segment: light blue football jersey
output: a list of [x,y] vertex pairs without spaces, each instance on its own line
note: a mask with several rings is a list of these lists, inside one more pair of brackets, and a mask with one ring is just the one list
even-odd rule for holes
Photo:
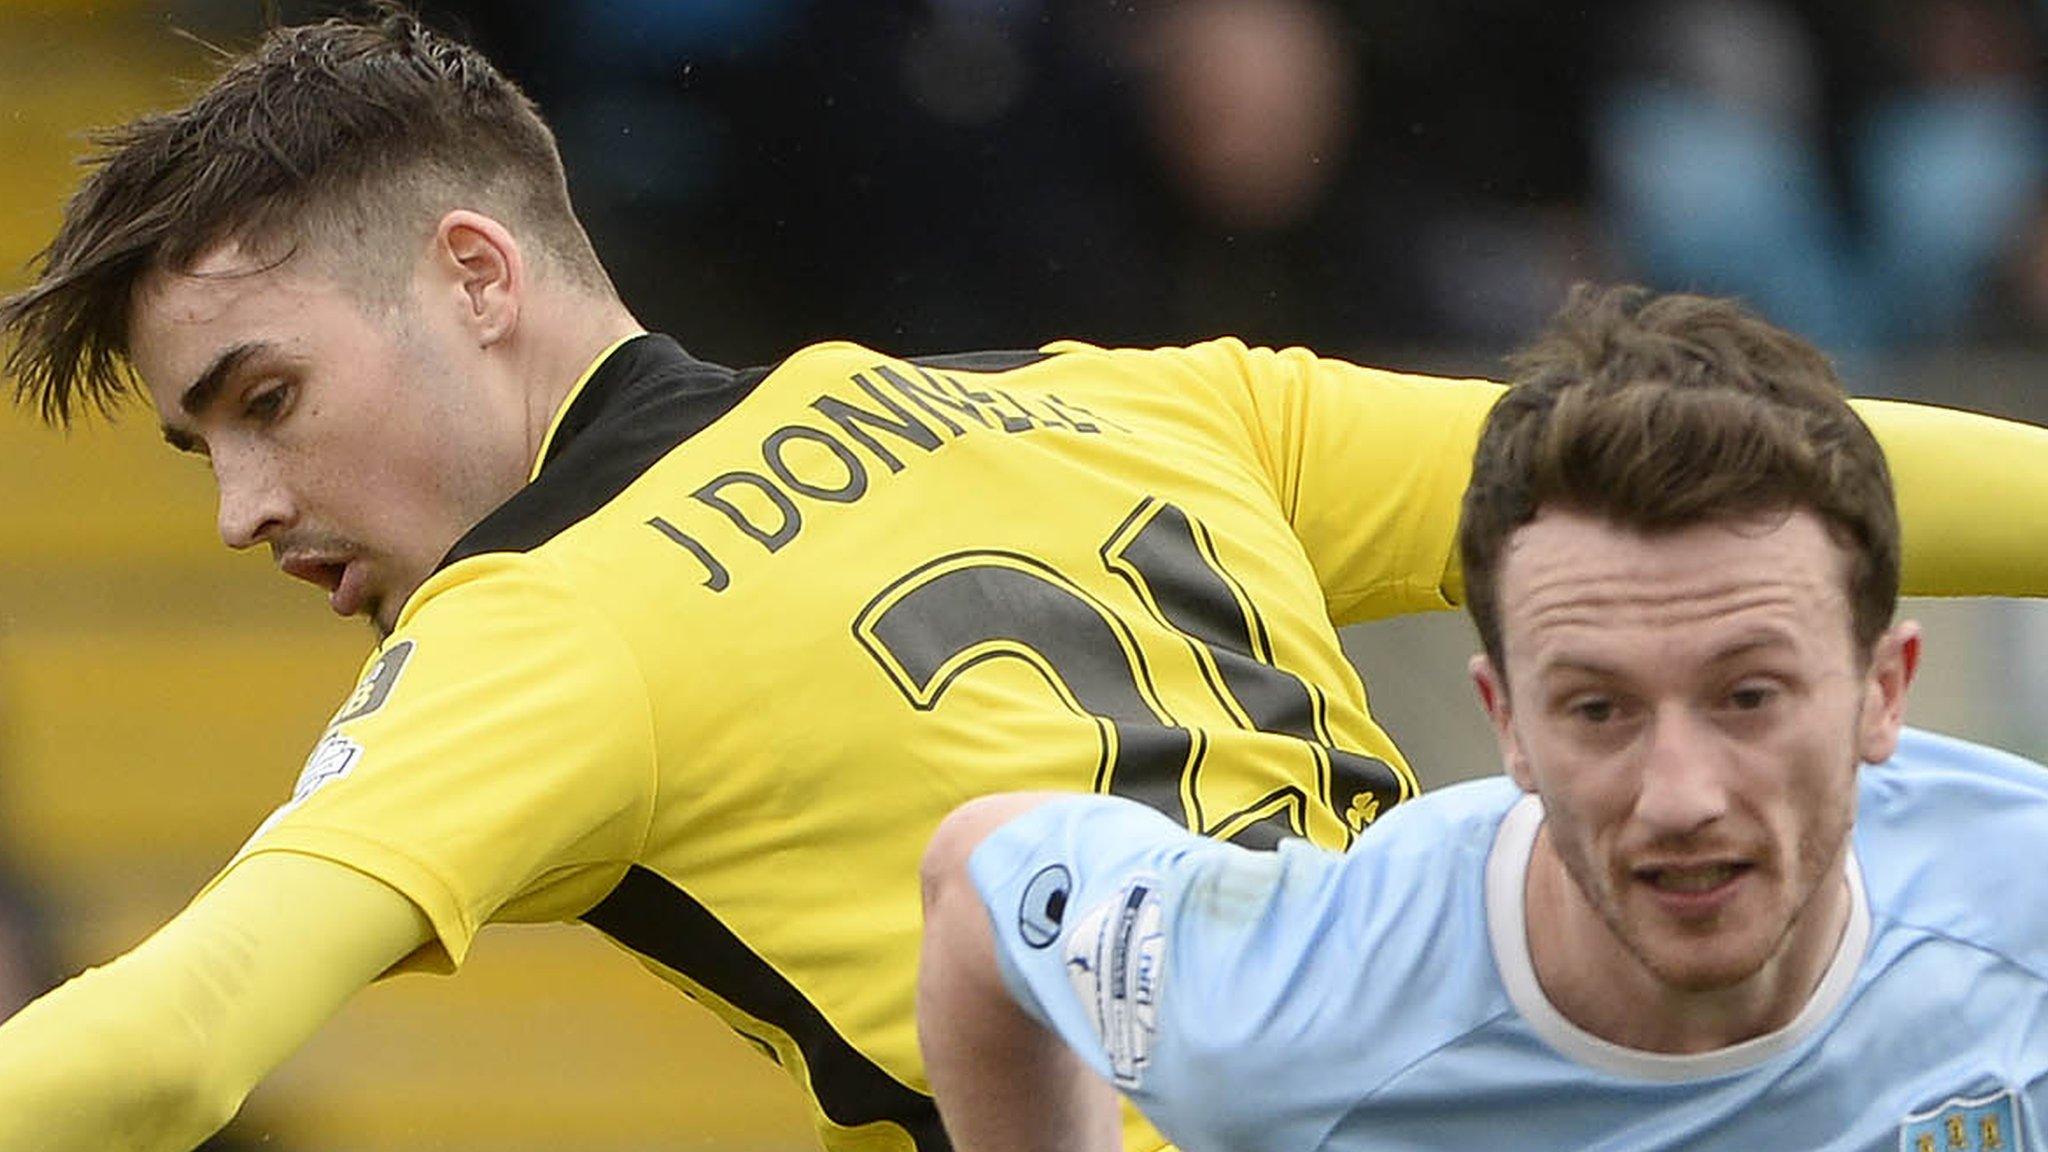
[[971,859],[1011,994],[1123,1090],[1184,1150],[1518,1149],[1859,1150],[1866,1152],[2048,1152],[2048,770],[2000,751],[1909,731],[1892,761],[1863,769],[1849,873],[1854,908],[1838,952],[1808,1006],[1784,1029],[1717,1052],[1678,1057],[1624,1049],[1576,1028],[1543,999],[1526,947],[1521,892],[1542,808],[1504,778],[1452,787],[1391,811],[1344,856],[1288,841],[1276,852],[1253,852],[1193,836],[1148,808],[1100,796],[1059,799],[1002,828]]

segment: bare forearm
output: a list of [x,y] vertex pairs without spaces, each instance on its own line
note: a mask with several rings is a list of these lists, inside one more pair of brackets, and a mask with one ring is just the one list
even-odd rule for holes
[[1115,1149],[1120,1146],[1119,1117],[1115,1093],[1054,1036],[999,995],[975,988],[947,962],[927,957],[926,965],[937,965],[935,977],[927,982],[920,1002],[920,1033],[928,1072],[946,1129],[961,1152],[1066,1152]]
[[982,829],[970,825],[967,836],[942,834],[927,861],[924,941],[920,969],[918,1012],[920,1043],[941,1115],[955,1146],[965,1152],[1107,1152],[1121,1147],[1119,1107],[1114,1091],[1058,1038],[1019,1008],[1001,981],[986,916],[964,864]]

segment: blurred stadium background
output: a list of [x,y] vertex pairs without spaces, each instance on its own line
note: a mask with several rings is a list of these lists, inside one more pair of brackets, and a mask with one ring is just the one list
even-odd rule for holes
[[[1836,353],[1858,392],[1903,395],[2048,422],[2048,4],[2038,0],[1354,0],[620,0],[548,3],[424,3],[430,17],[477,40],[536,97],[559,130],[585,219],[639,316],[712,360],[758,364],[817,337],[851,337],[900,353],[1032,345],[1059,336],[1151,344],[1230,332],[1395,366],[1488,373],[1577,279],[1620,279],[1741,294]],[[163,450],[144,410],[116,423],[53,433],[18,412],[0,417],[0,863],[0,1015],[64,970],[114,955],[179,907],[287,790],[314,733],[349,686],[369,638],[251,557],[218,548],[205,468]],[[808,1128],[779,1072],[586,932],[495,929],[456,979],[408,977],[373,990],[257,1094],[231,1136],[238,1146],[340,1152],[806,1148]],[[0,289],[14,288],[53,228],[88,129],[176,102],[210,75],[208,44],[245,44],[263,18],[254,0],[0,0]],[[2048,610],[2028,603],[1915,604],[1933,639],[1915,715],[1924,723],[2048,756]],[[1347,636],[1381,714],[1431,781],[1490,772],[1493,754],[1464,681],[1465,623],[1450,616],[1365,626]],[[2048,523],[2048,510],[2010,507],[1994,513]],[[281,3],[288,21],[327,9]]]

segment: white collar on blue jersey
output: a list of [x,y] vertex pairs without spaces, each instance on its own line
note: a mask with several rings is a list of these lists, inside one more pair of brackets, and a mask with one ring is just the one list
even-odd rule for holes
[[1540,1038],[1558,1052],[1585,1066],[1619,1076],[1658,1082],[1680,1082],[1721,1076],[1751,1068],[1795,1046],[1823,1023],[1848,994],[1864,957],[1872,928],[1867,898],[1853,849],[1847,854],[1846,875],[1851,891],[1851,914],[1834,958],[1807,1004],[1792,1021],[1777,1031],[1711,1052],[1677,1055],[1631,1049],[1598,1037],[1569,1021],[1542,993],[1529,950],[1525,914],[1527,866],[1544,816],[1539,797],[1526,795],[1512,808],[1500,825],[1487,863],[1485,891],[1488,928],[1494,958],[1511,1002]]

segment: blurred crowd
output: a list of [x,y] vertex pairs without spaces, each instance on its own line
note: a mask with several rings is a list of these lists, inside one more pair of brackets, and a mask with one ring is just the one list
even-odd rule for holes
[[1223,332],[1362,355],[1421,347],[1500,348],[1526,335],[1574,279],[1621,279],[1740,295],[1839,352],[1877,355],[1957,342],[2048,346],[2048,54],[2043,0],[1011,0],[427,1],[426,12],[479,43],[526,85],[558,127],[581,204],[628,300],[706,355],[758,362],[813,337],[848,336],[901,352],[1032,343],[1056,336],[1153,343]]

